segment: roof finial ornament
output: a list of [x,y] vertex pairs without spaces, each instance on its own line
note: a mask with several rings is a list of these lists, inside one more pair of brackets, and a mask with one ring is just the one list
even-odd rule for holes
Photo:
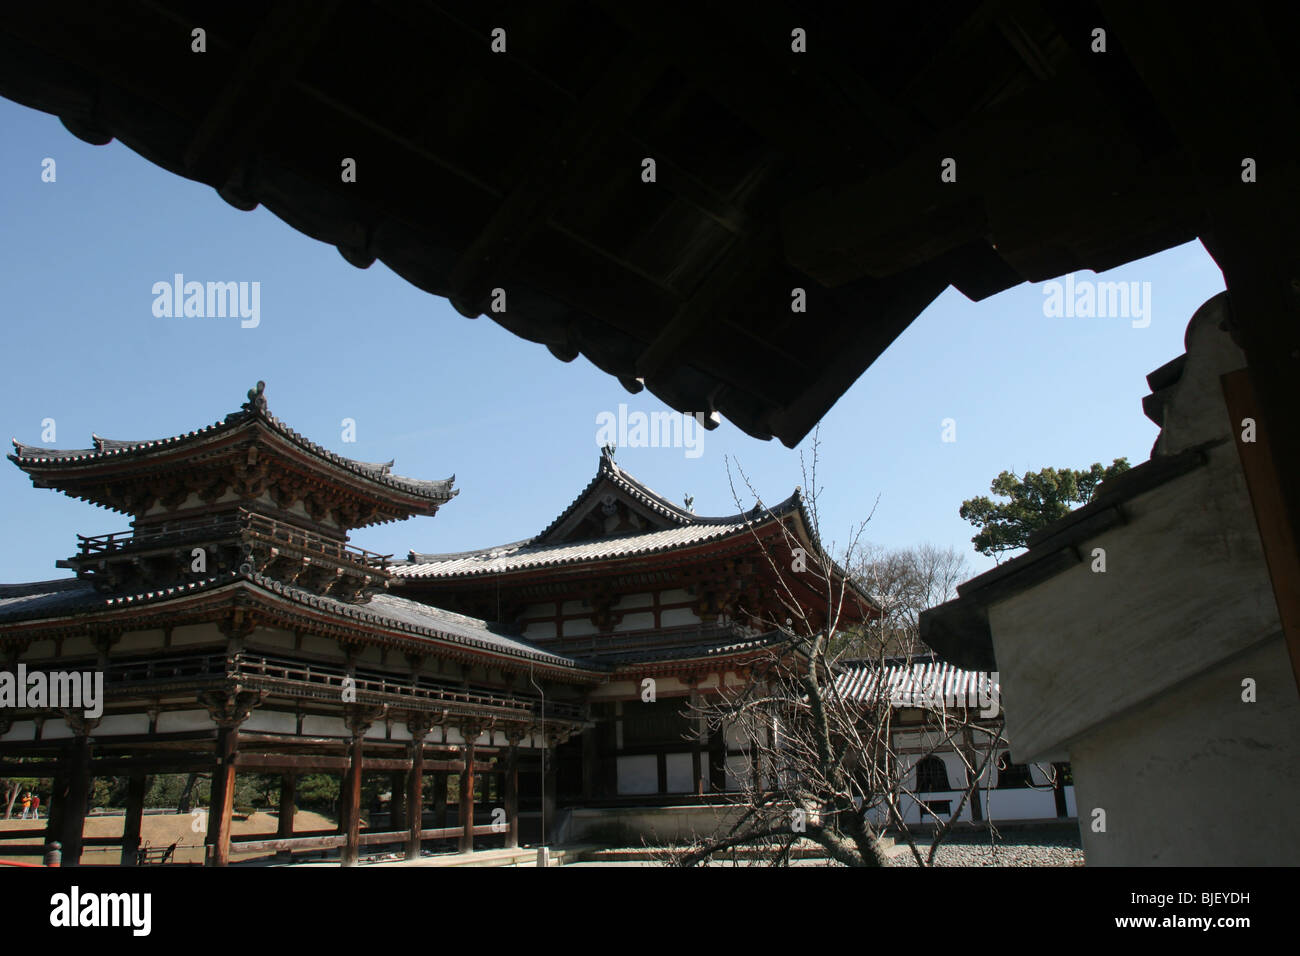
[[614,463],[617,446],[609,443],[607,443],[602,445],[602,456],[607,459],[612,463]]
[[684,495],[684,505],[687,511],[694,513],[693,504],[694,500],[693,496],[688,493]]
[[248,401],[243,406],[245,410],[263,413],[267,411],[267,402],[264,395],[265,384],[264,381],[258,381],[255,387],[247,392]]

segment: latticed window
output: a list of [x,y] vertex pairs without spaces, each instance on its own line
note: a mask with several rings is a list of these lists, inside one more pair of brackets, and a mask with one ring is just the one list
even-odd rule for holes
[[997,788],[1027,788],[1033,786],[1028,765],[1012,763],[1009,753],[1003,753],[997,761],[998,775]]
[[939,756],[931,755],[922,759],[916,766],[917,781],[915,790],[919,793],[945,792],[951,789],[949,783],[945,764]]

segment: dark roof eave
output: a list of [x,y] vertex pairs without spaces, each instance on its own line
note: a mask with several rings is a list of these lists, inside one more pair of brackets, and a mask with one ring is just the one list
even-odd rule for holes
[[[283,600],[295,606],[337,618],[342,625],[388,629],[398,637],[441,641],[461,651],[508,660],[515,666],[534,664],[555,674],[576,678],[581,682],[599,682],[605,680],[609,667],[553,654],[542,649],[526,650],[493,646],[487,642],[436,628],[412,624],[357,607],[350,613],[345,609],[353,607],[303,592],[260,575],[232,572],[202,581],[123,596],[110,596],[87,590],[83,604],[75,602],[51,609],[35,608],[0,614],[0,628],[7,624],[20,625],[55,624],[90,614],[105,613],[116,616],[131,610],[189,598],[210,598],[235,589],[250,590],[263,599]],[[73,589],[61,581],[49,588],[50,593]]]
[[222,420],[179,435],[139,442],[127,442],[101,438],[93,434],[96,447],[87,449],[55,449],[13,441],[16,452],[6,456],[22,470],[35,478],[34,472],[57,472],[118,459],[144,458],[161,450],[169,451],[195,440],[209,439],[251,425],[260,426],[269,434],[309,454],[323,463],[346,472],[350,480],[359,480],[382,489],[386,495],[395,491],[436,506],[447,503],[460,492],[453,488],[455,475],[445,479],[417,479],[391,474],[391,463],[369,463],[356,461],[331,451],[301,435],[266,410],[250,411],[246,409],[229,414]]

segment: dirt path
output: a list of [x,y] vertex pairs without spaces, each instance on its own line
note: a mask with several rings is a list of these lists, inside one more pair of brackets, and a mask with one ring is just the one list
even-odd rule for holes
[[[200,820],[198,833],[194,831],[195,818],[190,814],[146,814],[142,820],[142,846],[146,843],[151,847],[166,847],[179,841],[174,860],[180,863],[203,863],[206,821]],[[278,825],[278,814],[258,811],[245,820],[232,820],[232,835],[237,837],[258,834],[274,834]],[[87,817],[83,833],[86,838],[120,837],[123,831],[124,815]],[[0,832],[21,830],[31,834],[30,840],[19,841],[25,843],[43,843],[45,821],[0,820]],[[120,847],[87,847],[81,856],[84,865],[116,865],[120,859]],[[334,820],[310,811],[297,811],[294,821],[296,831],[333,829],[336,825]],[[18,855],[5,851],[7,841],[0,841],[0,859],[28,862],[41,862],[40,855]],[[250,857],[245,855],[232,854],[232,860]]]

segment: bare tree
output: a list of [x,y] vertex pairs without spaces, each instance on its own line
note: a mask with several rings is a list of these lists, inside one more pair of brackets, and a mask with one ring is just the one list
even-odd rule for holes
[[[892,554],[867,548],[861,541],[869,518],[852,529],[838,563],[824,547],[818,521],[817,440],[814,435],[811,463],[804,462],[806,538],[793,520],[782,522],[783,536],[776,545],[758,538],[775,577],[784,619],[754,619],[749,623],[782,635],[739,683],[721,686],[694,709],[710,735],[722,734],[746,753],[748,762],[735,773],[730,809],[716,831],[667,856],[675,865],[694,866],[744,847],[750,860],[771,865],[788,864],[796,847],[813,843],[831,860],[850,866],[879,866],[888,863],[886,832],[903,838],[919,864],[932,863],[937,848],[984,779],[1001,735],[1001,724],[979,718],[977,702],[946,699],[939,689],[910,683],[901,702],[898,661],[910,661],[919,647],[916,622],[921,610],[948,597],[962,575],[964,561],[957,553],[926,546]],[[911,780],[916,763],[942,750],[959,754],[967,774],[955,806],[942,816],[927,807]],[[906,816],[919,805],[935,829],[928,854],[923,857]],[[900,703],[924,719],[907,727],[914,744],[904,754],[896,723]],[[740,469],[736,469],[757,502],[757,513],[770,515]],[[809,585],[819,597],[808,601]]]

